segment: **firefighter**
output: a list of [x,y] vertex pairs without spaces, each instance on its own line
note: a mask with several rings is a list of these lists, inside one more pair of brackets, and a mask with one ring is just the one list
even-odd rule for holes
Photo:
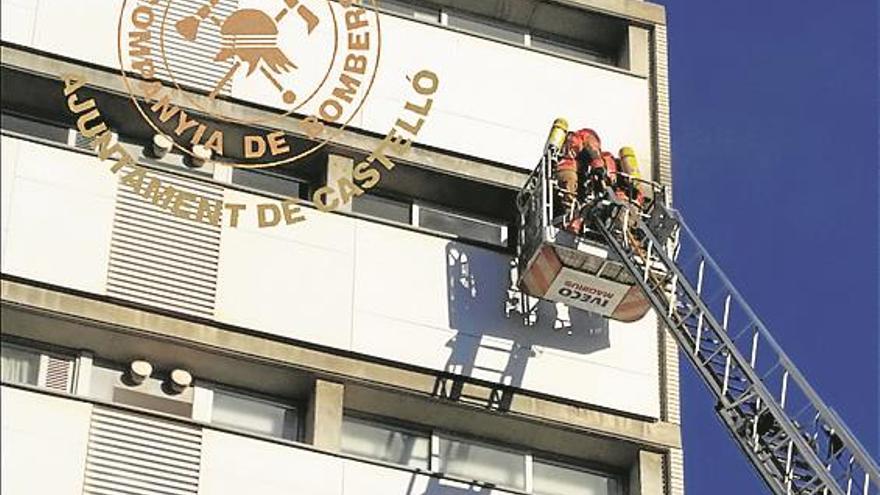
[[638,162],[633,148],[629,147],[622,147],[619,152],[619,170],[634,180],[630,180],[624,177],[620,178],[625,180],[621,186],[626,188],[628,198],[633,201],[641,207],[644,205],[644,195],[641,186],[638,182],[641,178]]
[[623,178],[619,173],[619,161],[609,152],[603,151],[601,155],[604,167],[604,180],[596,183],[596,194],[601,195],[605,194],[608,187],[612,188],[617,198],[622,200],[626,200],[626,192],[621,187]]
[[[562,152],[562,157],[559,161],[556,168],[556,180],[562,192],[561,201],[566,213],[570,213],[576,203],[583,200],[586,192],[581,184],[585,176],[590,177],[597,174],[594,170],[604,170],[605,165],[601,157],[601,142],[597,133],[590,129],[582,129],[568,134]],[[583,219],[575,217],[565,228],[576,235],[581,231]]]

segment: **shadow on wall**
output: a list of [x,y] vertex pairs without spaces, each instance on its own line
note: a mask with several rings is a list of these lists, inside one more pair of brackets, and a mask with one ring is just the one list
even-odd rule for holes
[[435,476],[429,478],[424,490],[420,490],[416,488],[416,483],[420,475],[414,473],[411,478],[406,493],[408,495],[490,495],[493,490],[489,487],[480,484],[459,482],[450,480],[446,480]]
[[[520,387],[529,361],[538,354],[536,348],[552,348],[580,354],[590,354],[610,347],[608,320],[600,316],[563,305],[528,298],[515,287],[515,274],[512,270],[513,262],[487,250],[451,241],[446,247],[447,290],[449,325],[458,332],[446,345],[452,349],[444,371],[450,376],[467,376],[510,387]],[[438,383],[434,394],[461,400],[462,384],[454,379],[450,391],[446,383]],[[523,298],[532,300],[527,311],[521,311]]]

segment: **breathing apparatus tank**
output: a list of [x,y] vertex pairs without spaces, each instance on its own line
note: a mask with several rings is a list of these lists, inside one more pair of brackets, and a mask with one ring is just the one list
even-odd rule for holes
[[568,123],[566,119],[562,118],[557,118],[553,123],[552,127],[548,136],[546,144],[546,149],[551,151],[555,154],[560,153],[565,143],[568,133]]

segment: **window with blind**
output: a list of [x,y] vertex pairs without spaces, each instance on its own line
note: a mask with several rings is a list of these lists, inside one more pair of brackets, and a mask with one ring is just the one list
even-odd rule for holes
[[342,439],[342,451],[349,454],[360,456],[409,467],[428,470],[430,461],[430,433],[393,425],[380,423],[346,415],[343,420]]
[[450,437],[444,435],[439,437],[439,463],[438,470],[443,473],[454,477],[483,482],[498,487],[526,490],[526,471],[527,467],[526,454],[504,449],[496,446]]
[[299,425],[298,410],[293,406],[238,391],[231,391],[223,389],[214,389],[211,410],[211,422],[218,425],[241,430],[246,432],[291,440],[298,440]]
[[616,478],[605,476],[562,464],[555,463],[548,461],[535,459],[533,463],[533,494],[538,495],[619,495],[623,493]]
[[57,391],[68,393],[72,391],[75,359],[71,356],[45,351],[39,348],[17,343],[1,342],[0,349],[2,353],[2,363],[0,363],[0,370],[3,382],[43,387]]
[[37,352],[3,344],[0,350],[0,372],[3,382],[7,382],[30,385],[37,385],[41,355]]
[[342,452],[349,454],[416,469],[431,471],[450,478],[539,495],[624,495],[625,487],[619,477],[578,466],[555,461],[521,448],[471,439],[456,435],[413,426],[402,425],[396,421],[375,417],[364,417],[359,414],[348,413],[343,417]]

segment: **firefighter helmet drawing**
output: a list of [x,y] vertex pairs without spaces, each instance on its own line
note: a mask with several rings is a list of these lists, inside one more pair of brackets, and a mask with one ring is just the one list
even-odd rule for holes
[[304,4],[299,4],[299,0],[284,0],[284,5],[273,17],[261,10],[249,8],[238,9],[222,20],[213,13],[220,0],[211,0],[206,4],[201,6],[195,15],[185,17],[175,24],[176,31],[187,41],[196,41],[201,23],[207,20],[219,26],[222,39],[221,47],[213,60],[217,62],[235,61],[218,83],[211,95],[216,96],[222,86],[240,69],[243,64],[247,66],[246,76],[250,76],[258,70],[277,90],[286,104],[293,104],[296,100],[296,94],[282,85],[277,76],[297,68],[296,64],[283,52],[278,43],[279,30],[278,25],[292,9],[307,24],[307,31],[310,35],[320,22],[318,16]]

